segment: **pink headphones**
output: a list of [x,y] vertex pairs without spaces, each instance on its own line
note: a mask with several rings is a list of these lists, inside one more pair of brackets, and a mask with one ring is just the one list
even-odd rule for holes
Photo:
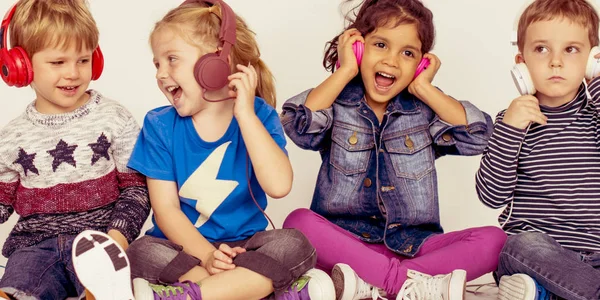
[[[7,35],[10,22],[16,10],[17,4],[14,4],[9,10],[0,24],[0,75],[5,83],[9,86],[22,87],[29,85],[33,80],[33,70],[31,61],[26,52],[23,48],[19,47],[8,49],[7,44]],[[92,53],[92,80],[97,80],[102,73],[104,65],[103,56],[99,46]]]
[[228,62],[228,57],[232,47],[235,43],[236,39],[236,20],[234,12],[226,3],[221,0],[188,0],[180,5],[192,3],[208,3],[214,5],[219,4],[221,9],[221,25],[219,35],[219,39],[221,50],[215,53],[210,53],[202,56],[196,63],[194,69],[194,74],[197,81],[202,88],[208,91],[212,91],[220,89],[228,84],[228,77],[231,73],[230,65]]
[[[356,41],[353,45],[353,50],[355,54],[358,66],[359,65],[360,66],[362,59],[362,58],[364,51],[364,43],[360,42],[361,41]],[[427,68],[430,64],[430,60],[427,58],[423,58],[419,63],[416,69],[416,71],[414,77],[415,78]],[[336,64],[336,69],[339,69],[340,65],[340,63],[339,58]]]

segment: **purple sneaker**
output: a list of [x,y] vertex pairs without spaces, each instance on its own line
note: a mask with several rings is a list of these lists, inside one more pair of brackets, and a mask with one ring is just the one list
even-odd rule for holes
[[187,281],[180,283],[175,283],[168,286],[152,284],[141,278],[137,278],[133,280],[135,300],[187,300],[189,298],[193,300],[202,300],[200,288],[197,284]]

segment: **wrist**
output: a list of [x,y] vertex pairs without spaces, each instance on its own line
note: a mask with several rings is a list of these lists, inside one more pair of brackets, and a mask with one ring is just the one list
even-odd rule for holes
[[344,81],[349,82],[355,77],[357,76],[359,72],[358,68],[353,69],[348,67],[348,68],[341,67],[341,68],[335,71],[331,76],[336,76],[342,78]]
[[413,82],[413,87],[414,95],[416,96],[424,102],[427,103],[427,102],[431,95],[435,93],[438,90],[430,83],[432,82],[424,81],[417,81]]
[[238,124],[245,123],[258,117],[256,115],[253,111],[247,110],[249,111],[246,111],[234,113],[234,115],[238,123]]

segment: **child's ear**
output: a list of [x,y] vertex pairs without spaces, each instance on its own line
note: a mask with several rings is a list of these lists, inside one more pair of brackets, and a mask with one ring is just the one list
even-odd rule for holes
[[517,53],[519,54],[516,54],[515,59],[515,63],[517,64],[521,63],[525,63],[525,61],[522,54],[521,53]]

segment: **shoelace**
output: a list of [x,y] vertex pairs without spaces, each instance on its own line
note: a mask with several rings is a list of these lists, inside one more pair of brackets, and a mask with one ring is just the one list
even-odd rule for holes
[[380,294],[379,289],[374,287],[370,285],[365,282],[359,282],[358,285],[355,297],[355,299],[364,299],[369,297],[373,300],[381,299],[383,300],[387,300],[389,299],[385,298]]
[[200,299],[200,294],[199,287],[194,287],[195,284],[189,281],[186,281],[182,283],[176,283],[172,285],[168,286],[154,286],[153,289],[155,293],[155,300],[168,299],[180,299],[185,300],[187,295],[192,299]]
[[397,299],[410,300],[433,300],[442,299],[442,291],[441,287],[442,285],[440,281],[444,279],[440,277],[428,277],[423,276],[418,278],[408,278],[405,282],[400,291]]

